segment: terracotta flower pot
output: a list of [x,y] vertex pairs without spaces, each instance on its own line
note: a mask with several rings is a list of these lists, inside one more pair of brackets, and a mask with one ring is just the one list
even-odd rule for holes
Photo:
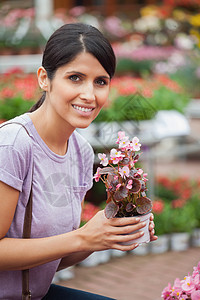
[[130,245],[134,243],[138,243],[139,245],[143,243],[149,243],[150,241],[149,224],[151,213],[151,212],[148,213],[143,215],[139,215],[141,222],[145,222],[146,223],[145,227],[141,228],[143,229],[137,230],[135,231],[131,233],[131,234],[135,233],[139,231],[144,231],[144,235],[138,238],[128,242],[120,243],[123,245]]

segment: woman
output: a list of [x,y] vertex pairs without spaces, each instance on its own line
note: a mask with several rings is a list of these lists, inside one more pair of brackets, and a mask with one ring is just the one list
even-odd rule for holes
[[[94,120],[107,100],[109,92],[110,82],[115,70],[115,56],[109,43],[99,31],[94,27],[82,24],[65,24],[52,35],[47,43],[43,57],[42,65],[37,72],[39,85],[44,92],[42,97],[30,111],[9,121],[9,125],[3,126],[0,130],[0,287],[0,299],[21,299],[22,287],[22,281],[21,270],[30,269],[30,289],[32,293],[32,299],[109,299],[105,297],[51,285],[52,279],[56,271],[75,264],[83,260],[93,252],[108,249],[118,249],[124,251],[133,250],[138,244],[124,246],[119,243],[138,238],[142,233],[128,234],[134,230],[140,229],[145,226],[136,218],[106,219],[103,211],[98,212],[85,226],[79,228],[82,201],[87,191],[92,187],[93,167],[93,152],[91,147],[74,129],[79,128],[85,128]],[[31,239],[23,239],[22,234],[25,210],[32,184],[33,201]],[[150,232],[152,241],[157,238],[154,234],[154,224],[151,220]]]

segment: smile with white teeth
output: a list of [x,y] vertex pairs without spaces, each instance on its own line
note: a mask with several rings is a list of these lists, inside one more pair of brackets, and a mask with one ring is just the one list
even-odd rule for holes
[[84,112],[89,112],[93,110],[93,108],[86,108],[75,105],[71,105],[76,109]]

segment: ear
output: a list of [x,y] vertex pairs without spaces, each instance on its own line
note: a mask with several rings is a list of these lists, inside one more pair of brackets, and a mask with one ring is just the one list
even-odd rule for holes
[[41,68],[40,66],[37,72],[38,82],[41,89],[45,91],[48,91],[48,87],[49,81],[46,70],[45,71],[44,67],[41,66]]

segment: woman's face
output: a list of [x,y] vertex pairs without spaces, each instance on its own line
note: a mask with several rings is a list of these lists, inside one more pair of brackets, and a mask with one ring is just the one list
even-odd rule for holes
[[46,97],[45,101],[53,114],[57,119],[57,121],[64,120],[68,125],[70,130],[77,128],[84,128],[90,125],[90,124],[96,117],[107,100],[108,99],[110,84],[110,76],[95,57],[88,53],[83,52],[76,57],[73,61],[59,68],[56,72],[54,77],[51,81],[47,79],[48,84],[46,92]]

